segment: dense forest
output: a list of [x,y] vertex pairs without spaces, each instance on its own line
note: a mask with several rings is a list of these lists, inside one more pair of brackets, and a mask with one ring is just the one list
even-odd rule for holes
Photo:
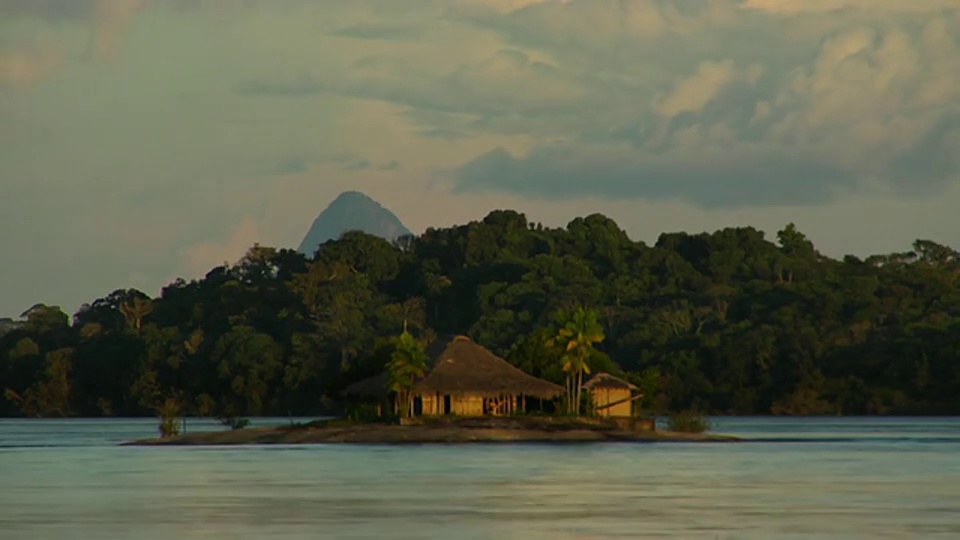
[[153,415],[173,401],[187,414],[229,416],[307,414],[336,411],[339,391],[347,384],[381,371],[389,360],[395,337],[405,330],[425,340],[440,334],[466,334],[529,373],[563,383],[557,357],[545,344],[556,334],[557,314],[580,306],[596,312],[606,336],[588,361],[594,370],[609,370],[628,378],[645,389],[644,407],[653,412],[692,410],[718,414],[960,414],[960,255],[948,247],[918,239],[910,252],[837,260],[825,257],[791,224],[772,243],[756,228],[729,228],[710,234],[663,233],[653,247],[632,240],[611,220],[599,214],[576,219],[563,229],[546,228],[513,211],[494,211],[481,221],[390,242],[355,231],[320,246],[312,260],[293,251],[254,246],[238,263],[216,267],[201,280],[171,282],[156,299],[136,290],[119,290],[81,307],[71,320],[59,307],[38,305],[0,326],[0,415],[57,416]]

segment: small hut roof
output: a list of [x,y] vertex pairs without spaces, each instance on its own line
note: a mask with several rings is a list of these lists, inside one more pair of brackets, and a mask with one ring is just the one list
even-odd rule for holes
[[[564,389],[558,385],[529,375],[465,336],[439,338],[426,350],[432,361],[432,367],[426,376],[416,383],[414,390],[421,392],[434,392],[446,394],[478,394],[483,395],[518,394],[550,399],[563,393]],[[347,386],[341,395],[356,397],[382,397],[389,394],[389,376],[387,371]]]
[[384,371],[379,374],[367,378],[347,386],[342,392],[342,396],[353,397],[365,397],[380,398],[389,395],[389,379],[388,372]]
[[583,388],[588,389],[628,389],[632,391],[640,390],[639,388],[631,383],[625,380],[608,373],[601,372],[596,374],[583,384]]
[[483,394],[485,395],[520,394],[549,399],[563,393],[564,389],[558,385],[530,375],[510,364],[484,347],[471,341],[466,335],[436,341],[428,351],[434,359],[434,367],[426,377],[416,385],[416,390],[426,392]]

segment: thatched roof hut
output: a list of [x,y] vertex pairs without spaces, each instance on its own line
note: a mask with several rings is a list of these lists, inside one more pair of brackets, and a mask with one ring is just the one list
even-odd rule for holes
[[341,393],[344,397],[371,398],[381,398],[386,397],[389,393],[389,377],[387,372],[384,372],[362,380],[347,386]]
[[530,375],[497,356],[487,349],[464,336],[457,336],[444,342],[434,343],[429,352],[433,352],[434,366],[425,378],[417,384],[416,391],[451,394],[464,393],[493,396],[504,394],[524,395],[546,399],[550,399],[563,393],[564,389],[560,386],[550,382]]
[[583,384],[583,388],[590,390],[611,389],[616,389],[637,391],[640,389],[633,384],[625,380],[608,373],[602,372],[594,375]]
[[627,381],[607,373],[596,373],[582,387],[590,392],[594,410],[599,416],[610,417],[630,417],[633,413],[633,402],[642,397],[638,387]]
[[[521,395],[545,399],[551,399],[563,393],[564,389],[560,386],[527,374],[465,336],[451,336],[436,340],[426,351],[432,360],[432,366],[426,376],[414,385],[414,392],[452,395],[467,394],[482,396]],[[349,397],[383,397],[389,394],[388,383],[389,375],[385,372],[353,384],[344,389],[343,395]]]

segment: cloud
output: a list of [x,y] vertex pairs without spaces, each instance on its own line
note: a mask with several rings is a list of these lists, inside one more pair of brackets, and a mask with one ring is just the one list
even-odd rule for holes
[[[17,313],[43,295],[69,307],[140,275],[160,286],[177,266],[187,275],[240,256],[254,237],[273,245],[295,245],[318,212],[343,189],[361,189],[393,209],[415,229],[478,218],[494,207],[512,206],[558,225],[583,212],[609,212],[637,237],[652,239],[664,227],[691,229],[754,223],[773,227],[786,218],[819,232],[828,250],[859,246],[902,248],[903,235],[950,234],[960,223],[948,210],[957,204],[960,103],[960,5],[952,0],[706,0],[572,0],[283,0],[0,0],[0,228],[17,234],[0,235],[0,252],[19,254],[20,266],[0,269],[0,281],[23,284],[2,299]],[[869,207],[865,222],[844,225],[843,219]],[[72,269],[70,280],[57,275],[64,266]]]
[[11,20],[15,18],[37,18],[55,21],[82,19],[90,17],[96,7],[96,0],[6,0],[0,4],[0,13],[2,19]]
[[28,36],[12,46],[0,40],[0,87],[5,86],[20,90],[31,88],[44,79],[65,66],[68,56],[50,35],[63,32],[54,27],[37,29],[27,25],[22,29],[15,24],[20,21],[82,22],[93,21],[93,52],[99,59],[113,59],[117,55],[123,35],[136,13],[147,7],[149,0],[74,0],[68,1],[46,0],[9,0],[0,4],[0,29],[3,29],[3,19],[12,25],[11,36]]
[[184,265],[179,269],[187,275],[196,276],[204,274],[212,268],[224,263],[232,264],[240,259],[246,250],[262,239],[259,225],[256,220],[250,217],[244,217],[222,242],[203,242],[187,247],[181,256]]
[[566,4],[573,0],[463,0],[461,3],[469,6],[490,9],[502,12],[508,12],[543,4],[550,3]]
[[423,33],[422,29],[415,26],[410,26],[391,24],[358,24],[360,25],[349,26],[336,31],[334,35],[350,38],[369,40],[381,40],[385,41],[404,40],[414,40],[422,37]]
[[115,58],[118,52],[123,35],[136,14],[147,6],[149,0],[98,0],[96,7],[97,29],[95,40],[95,50],[98,57],[110,59]]
[[657,112],[664,117],[671,118],[685,112],[698,113],[710,102],[717,97],[721,90],[734,80],[736,74],[733,62],[729,60],[719,62],[704,61],[699,67],[696,74],[679,82],[656,106]]
[[[791,19],[769,17],[765,22],[789,35],[792,29],[821,25],[820,44],[814,49],[788,51],[786,42],[765,42],[763,53],[734,46],[716,50],[684,73],[674,66],[672,77],[662,77],[663,62],[689,65],[682,55],[669,55],[662,60],[624,58],[620,63],[624,76],[606,81],[591,80],[577,108],[588,113],[571,118],[524,115],[513,124],[552,133],[554,139],[535,142],[532,151],[508,152],[503,148],[482,153],[450,175],[458,188],[468,192],[498,190],[551,198],[593,195],[610,198],[680,199],[705,208],[783,204],[819,204],[860,191],[921,197],[942,193],[960,178],[960,165],[955,157],[960,99],[960,48],[944,17],[926,16],[933,2],[903,10],[881,2],[874,8],[852,1],[799,4],[750,2],[741,5],[743,40],[759,30],[751,23],[758,13],[770,13],[774,7],[803,12]],[[600,15],[614,12],[612,4],[583,2],[580,6],[538,5],[539,16],[525,15],[523,32],[516,17],[503,24],[506,36],[536,44],[549,28],[555,37],[574,16],[588,20],[585,10],[593,9],[597,28],[611,29],[577,50],[602,65],[598,51],[614,52],[610,39],[648,39],[649,34],[613,24]],[[669,41],[669,34],[695,27],[706,19],[726,21],[713,31],[704,26],[704,42],[730,25],[729,12],[705,11],[691,15],[650,2],[662,20],[683,21],[668,27],[659,39]],[[488,117],[477,124],[506,131],[512,122]],[[852,9],[848,25],[836,30],[836,8]],[[649,74],[650,85],[638,83],[643,74]],[[584,73],[563,73],[584,81]]]
[[368,160],[358,160],[344,166],[342,170],[349,171],[364,170],[370,168],[374,164]]
[[309,165],[307,161],[303,159],[294,157],[285,159],[279,162],[274,169],[274,173],[278,175],[283,175],[298,174],[306,172],[309,168]]
[[400,169],[401,165],[398,161],[390,161],[392,162],[381,164],[379,167],[380,170],[389,171]]
[[627,40],[654,40],[670,32],[689,30],[691,19],[683,15],[672,5],[661,2],[622,2],[614,0],[584,1],[580,0],[568,2],[550,1],[530,2],[520,8],[506,11],[466,9],[454,10],[455,16],[470,23],[496,31],[518,43],[570,47],[588,51],[607,50]]
[[62,63],[62,54],[52,43],[42,43],[31,47],[27,47],[6,51],[0,50],[0,86],[6,85],[13,88],[22,90],[33,86],[60,67]]
[[956,4],[951,0],[918,0],[907,2],[896,0],[744,0],[740,7],[744,9],[752,9],[782,15],[794,15],[808,13],[822,13],[846,10],[860,10],[889,13],[894,12],[934,12],[949,9],[956,9]]
[[487,115],[546,114],[562,110],[579,102],[584,96],[584,90],[574,81],[561,77],[556,66],[532,58],[520,50],[506,48],[493,52],[487,57],[472,63],[465,63],[451,70],[438,72],[413,62],[394,58],[364,57],[356,62],[340,76],[313,77],[301,76],[284,81],[248,80],[237,84],[235,89],[239,94],[254,97],[311,97],[323,95],[337,95],[351,98],[392,102],[430,111]]
[[641,154],[630,148],[558,146],[537,148],[528,156],[518,158],[501,149],[497,149],[466,164],[454,173],[458,189],[464,192],[491,192],[504,191],[526,196],[563,200],[595,196],[617,200],[625,198],[641,198],[657,200],[680,200],[710,208],[730,208],[751,205],[808,205],[826,202],[835,195],[834,189],[854,188],[858,179],[849,172],[822,161],[808,160],[801,156],[792,156],[786,148],[777,154],[763,149],[732,155],[721,150],[695,155],[688,154],[666,155]]

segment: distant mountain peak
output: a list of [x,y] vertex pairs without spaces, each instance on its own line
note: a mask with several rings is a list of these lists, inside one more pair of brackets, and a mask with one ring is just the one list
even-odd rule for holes
[[366,194],[353,190],[340,193],[315,219],[297,250],[311,257],[318,246],[330,240],[339,238],[344,232],[357,230],[392,241],[399,237],[412,234],[394,213]]
[[382,207],[382,205],[364,193],[357,191],[349,190],[343,192],[334,199],[330,204],[331,206],[338,203],[359,202],[367,202],[375,204]]

